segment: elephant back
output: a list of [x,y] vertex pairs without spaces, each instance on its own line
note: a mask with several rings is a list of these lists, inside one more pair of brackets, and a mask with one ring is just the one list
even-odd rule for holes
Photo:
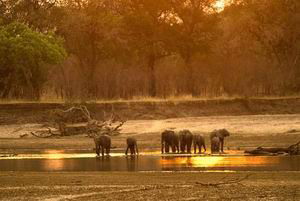
[[110,146],[111,144],[111,140],[110,136],[106,135],[100,135],[98,139],[100,144],[104,146]]
[[161,133],[161,137],[162,141],[171,142],[173,139],[175,135],[175,132],[171,130],[166,130]]
[[126,140],[128,146],[131,146],[136,144],[137,142],[135,138],[133,137],[128,137]]
[[193,140],[193,133],[192,135],[191,131],[187,130],[181,130],[183,131],[179,131],[179,138],[181,142],[182,140],[185,141]]
[[223,138],[230,136],[229,130],[228,132],[226,129],[217,129],[219,130],[215,130],[211,132],[210,137],[211,141],[214,137],[217,137],[221,139],[225,139]]
[[193,136],[193,141],[196,142],[200,143],[204,143],[204,139],[203,135],[199,134]]

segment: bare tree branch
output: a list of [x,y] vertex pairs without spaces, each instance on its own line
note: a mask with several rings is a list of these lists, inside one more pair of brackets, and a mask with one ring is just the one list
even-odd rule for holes
[[230,180],[222,181],[223,179],[219,182],[215,183],[208,183],[196,182],[196,184],[203,186],[210,186],[217,187],[221,185],[236,184],[237,184],[247,179],[252,175],[250,174],[247,175],[241,178],[232,179]]

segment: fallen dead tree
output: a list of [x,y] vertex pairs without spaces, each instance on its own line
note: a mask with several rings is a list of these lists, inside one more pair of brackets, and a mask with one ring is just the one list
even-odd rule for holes
[[52,128],[47,128],[47,130],[43,131],[45,130],[42,130],[34,132],[30,132],[31,134],[32,135],[39,138],[47,138],[56,137],[60,137],[61,135],[62,134],[55,132],[55,133],[50,129]]
[[[104,135],[115,136],[120,134],[121,128],[126,121],[117,116],[113,112],[107,120],[104,114],[104,120],[99,120],[93,119],[89,111],[86,106],[82,105],[79,106],[75,106],[70,108],[66,110],[56,110],[53,112],[55,117],[53,121],[56,128],[52,129],[49,127],[45,127],[45,129],[34,132],[31,132],[32,135],[39,138],[46,138],[66,136],[74,135],[80,133],[87,133],[88,137],[95,137],[100,135]],[[85,121],[80,123],[74,124],[67,124],[68,120],[73,117],[73,113],[76,118]]]
[[296,155],[300,155],[300,141],[286,148],[278,147],[268,147],[270,148],[259,147],[255,149],[251,150],[246,150],[245,153],[253,155],[277,155],[281,154]]

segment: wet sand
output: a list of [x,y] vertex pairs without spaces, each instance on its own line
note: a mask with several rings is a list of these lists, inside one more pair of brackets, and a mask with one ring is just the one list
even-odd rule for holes
[[[64,172],[54,173],[18,172],[0,172],[1,185],[0,190],[0,200],[34,200],[46,200],[50,201],[69,200],[123,200],[127,201],[144,200],[150,201],[161,200],[252,200],[274,200],[293,201],[300,200],[300,172],[251,172],[217,173],[219,172],[209,173],[152,172],[141,172],[137,173],[119,172],[80,172],[68,173]],[[220,182],[226,182],[233,179],[243,178],[247,175],[251,176],[237,184],[225,184],[220,186],[208,185],[201,185],[196,183],[213,184]]]

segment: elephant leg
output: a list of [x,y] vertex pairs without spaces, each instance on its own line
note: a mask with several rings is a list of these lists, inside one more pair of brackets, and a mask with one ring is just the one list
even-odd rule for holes
[[185,146],[182,142],[180,145],[180,150],[183,154],[185,151]]
[[139,154],[138,148],[137,144],[135,144],[136,154]]
[[224,139],[221,139],[220,142],[221,152],[224,153]]
[[106,150],[106,155],[109,155],[110,153],[110,147],[107,147]]
[[214,151],[217,153],[219,153],[220,149],[220,144],[216,144],[214,148]]
[[169,144],[167,142],[165,145],[165,152],[168,153],[169,153]]
[[168,150],[169,154],[171,151],[172,153],[173,147],[170,143],[168,146]]
[[194,144],[194,154],[196,154],[197,148],[197,144],[195,142]]
[[201,144],[200,143],[196,146],[198,146],[198,153],[201,154],[202,153],[201,150]]
[[100,154],[100,146],[96,144],[96,146],[95,147],[97,156],[101,155]]
[[103,157],[104,155],[104,148],[105,147],[101,146],[101,153]]
[[135,150],[133,145],[132,147],[131,145],[130,150],[131,155],[135,155]]
[[129,154],[128,153],[129,146],[127,144],[126,152],[125,150],[125,155]]
[[161,153],[163,154],[164,153],[164,149],[165,147],[164,143],[161,143]]
[[214,153],[214,145],[212,141],[211,144],[211,153]]
[[191,153],[191,147],[190,145],[187,149],[187,151],[190,155]]
[[191,144],[187,144],[187,151],[190,155],[191,151],[191,148],[192,144],[190,143]]
[[176,153],[176,146],[174,145],[171,146],[172,150],[172,153]]
[[205,143],[202,144],[204,151],[205,152],[206,152],[206,148]]

